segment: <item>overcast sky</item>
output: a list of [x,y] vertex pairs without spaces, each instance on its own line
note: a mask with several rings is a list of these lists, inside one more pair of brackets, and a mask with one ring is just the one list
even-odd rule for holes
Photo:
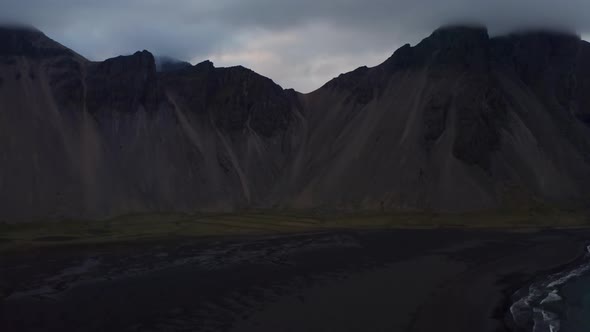
[[442,25],[457,22],[470,22],[484,24],[495,34],[519,28],[536,27],[555,27],[573,30],[585,36],[590,35],[590,0],[295,0],[0,0],[0,22],[32,24],[54,39],[92,60],[100,60],[121,54],[130,54],[137,50],[146,49],[157,55],[168,55],[195,63],[210,59],[217,66],[243,65],[271,78],[284,87],[306,92],[314,90],[333,77],[362,65],[374,66],[385,60],[396,49],[406,43],[414,44]]

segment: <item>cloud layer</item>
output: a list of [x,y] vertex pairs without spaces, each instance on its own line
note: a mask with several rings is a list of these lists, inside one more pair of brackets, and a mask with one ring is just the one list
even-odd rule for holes
[[304,92],[313,90],[333,77],[362,65],[375,65],[383,61],[398,47],[405,43],[416,43],[441,25],[460,22],[485,24],[493,35],[521,28],[557,28],[575,31],[583,35],[590,34],[590,2],[585,0],[333,0],[85,0],[0,0],[0,22],[32,24],[53,38],[93,60],[100,60],[117,55],[131,53],[139,49],[147,49],[158,55],[168,55],[196,63],[210,58],[217,66],[243,65],[272,78],[284,87],[292,87]]

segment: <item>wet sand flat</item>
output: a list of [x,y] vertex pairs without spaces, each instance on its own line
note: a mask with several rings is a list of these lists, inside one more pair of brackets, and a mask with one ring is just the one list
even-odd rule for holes
[[505,331],[511,326],[507,316],[507,298],[512,291],[548,271],[577,258],[583,251],[590,232],[583,230],[558,230],[515,232],[491,230],[432,229],[428,230],[397,230],[343,231],[295,235],[197,239],[181,238],[151,242],[96,246],[46,248],[5,254],[0,259],[0,331],[11,331],[344,331]]

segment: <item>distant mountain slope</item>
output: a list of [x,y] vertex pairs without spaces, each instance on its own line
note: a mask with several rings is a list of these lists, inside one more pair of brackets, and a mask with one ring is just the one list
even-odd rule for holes
[[[47,38],[39,32],[2,29],[0,44],[4,46],[0,55],[0,146],[3,150],[0,154],[0,220],[72,217],[102,217],[131,212],[156,211],[232,210],[263,201],[276,182],[292,148],[290,132],[294,92],[285,91],[270,80],[242,67],[217,69],[209,63],[164,73],[157,73],[153,55],[145,51],[96,63],[88,61]],[[30,45],[44,45],[40,50]]]
[[311,112],[308,121],[311,128],[300,158],[298,188],[293,194],[300,195],[302,205],[355,206],[359,208],[400,207],[452,211],[496,208],[502,206],[529,204],[534,200],[564,204],[584,203],[590,193],[590,134],[587,119],[590,108],[587,95],[590,73],[587,56],[590,45],[576,37],[551,33],[532,33],[490,39],[484,28],[449,27],[440,29],[414,47],[404,46],[385,62],[374,68],[361,68],[332,80],[319,90],[302,97]]
[[363,67],[334,79],[318,90],[305,95],[283,88],[244,67],[216,68],[209,62],[157,70],[155,58],[147,51],[97,62],[89,61],[33,29],[0,27],[0,220],[52,219],[65,217],[94,218],[134,212],[217,210],[228,211],[243,208],[323,209],[330,210],[384,210],[411,209],[441,211],[466,211],[531,205],[542,203],[582,207],[590,197],[590,96],[590,45],[573,35],[539,31],[490,39],[485,29],[474,27],[441,28],[416,46],[403,46],[381,65],[373,68]]

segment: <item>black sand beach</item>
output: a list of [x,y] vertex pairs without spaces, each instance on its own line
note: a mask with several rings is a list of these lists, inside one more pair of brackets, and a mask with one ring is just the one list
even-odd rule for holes
[[517,232],[489,230],[432,229],[427,230],[342,231],[295,235],[196,239],[187,238],[128,244],[48,248],[2,254],[0,262],[0,331],[495,331],[509,331],[510,321],[507,316],[510,294],[533,279],[574,260],[583,253],[590,232],[585,230],[532,230]]

